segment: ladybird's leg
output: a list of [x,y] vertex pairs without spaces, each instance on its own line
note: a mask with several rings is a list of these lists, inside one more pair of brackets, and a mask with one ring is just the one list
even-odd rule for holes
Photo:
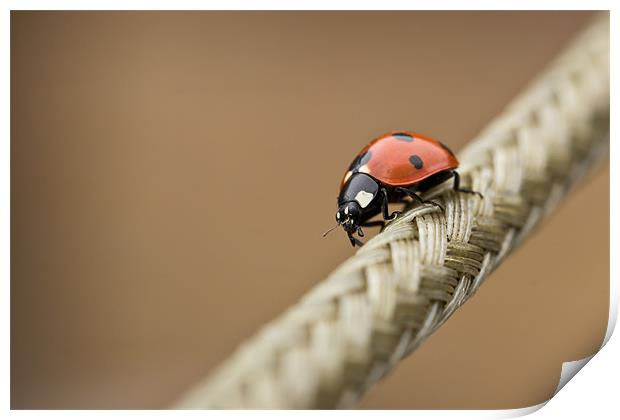
[[453,187],[454,191],[477,195],[482,199],[484,198],[482,194],[480,192],[469,189],[460,188],[460,176],[458,172],[456,171],[452,171],[453,176],[454,178],[454,182]]
[[381,193],[383,197],[381,204],[383,218],[387,220],[390,216],[388,212],[388,196],[387,192],[385,188],[381,188]]
[[454,180],[453,188],[455,191],[459,191],[460,189],[460,176],[458,172],[456,171],[452,171],[453,176]]
[[400,192],[408,196],[419,203],[420,204],[425,204],[425,202],[418,194],[411,190],[406,188],[400,187],[396,187],[396,191]]
[[440,208],[443,211],[445,211],[444,207],[437,203],[433,201],[426,201],[421,198],[417,193],[409,189],[401,187],[397,187],[397,191],[402,192],[421,204],[425,204],[429,203],[435,206]]
[[348,233],[348,237],[350,241],[352,246],[355,247],[356,245],[361,247],[364,243],[358,239],[354,237],[351,233]]
[[382,206],[382,210],[383,218],[386,220],[391,220],[395,218],[403,212],[398,211],[394,211],[394,212],[390,214],[389,212],[388,205],[388,194],[386,189],[382,187],[381,191],[383,198],[381,205]]

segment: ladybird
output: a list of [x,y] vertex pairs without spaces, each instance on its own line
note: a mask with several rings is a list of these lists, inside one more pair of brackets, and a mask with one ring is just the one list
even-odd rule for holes
[[[388,210],[388,203],[404,203],[406,196],[420,203],[426,203],[418,194],[450,179],[454,179],[453,188],[458,191],[479,194],[470,190],[460,189],[460,178],[456,169],[459,165],[457,158],[449,148],[435,139],[408,131],[398,131],[385,134],[373,140],[357,154],[341,181],[336,218],[337,224],[324,235],[338,226],[342,226],[353,246],[364,244],[352,235],[365,236],[361,227],[383,226],[386,220],[393,220],[400,212],[396,211],[390,214]],[[369,221],[372,217],[382,213],[383,220]]]

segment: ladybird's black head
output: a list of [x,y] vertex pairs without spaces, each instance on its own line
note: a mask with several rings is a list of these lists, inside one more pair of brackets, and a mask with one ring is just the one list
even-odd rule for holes
[[343,228],[347,233],[355,233],[358,229],[360,221],[362,214],[362,210],[359,204],[355,201],[350,201],[344,203],[340,205],[338,210],[336,214],[336,220]]

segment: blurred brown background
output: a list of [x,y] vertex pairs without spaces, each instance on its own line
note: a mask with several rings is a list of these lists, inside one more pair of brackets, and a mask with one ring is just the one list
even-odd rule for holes
[[[353,251],[341,231],[322,240],[321,233],[333,223],[338,182],[356,151],[372,137],[392,129],[412,129],[436,137],[458,150],[541,70],[590,17],[590,12],[456,13],[123,13],[13,12],[11,22],[12,241],[11,322],[11,402],[13,408],[160,408],[169,404],[265,322],[274,318]],[[362,408],[513,408],[542,402],[556,388],[562,361],[582,358],[598,349],[607,324],[609,271],[609,177],[607,168],[597,171],[522,248],[507,260],[471,301],[363,401]]]

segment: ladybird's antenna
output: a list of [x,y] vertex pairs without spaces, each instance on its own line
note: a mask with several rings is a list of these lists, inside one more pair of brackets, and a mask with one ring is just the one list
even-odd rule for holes
[[340,224],[341,223],[337,223],[336,225],[329,229],[325,232],[323,233],[322,237],[323,237],[327,236],[330,232],[337,228]]

